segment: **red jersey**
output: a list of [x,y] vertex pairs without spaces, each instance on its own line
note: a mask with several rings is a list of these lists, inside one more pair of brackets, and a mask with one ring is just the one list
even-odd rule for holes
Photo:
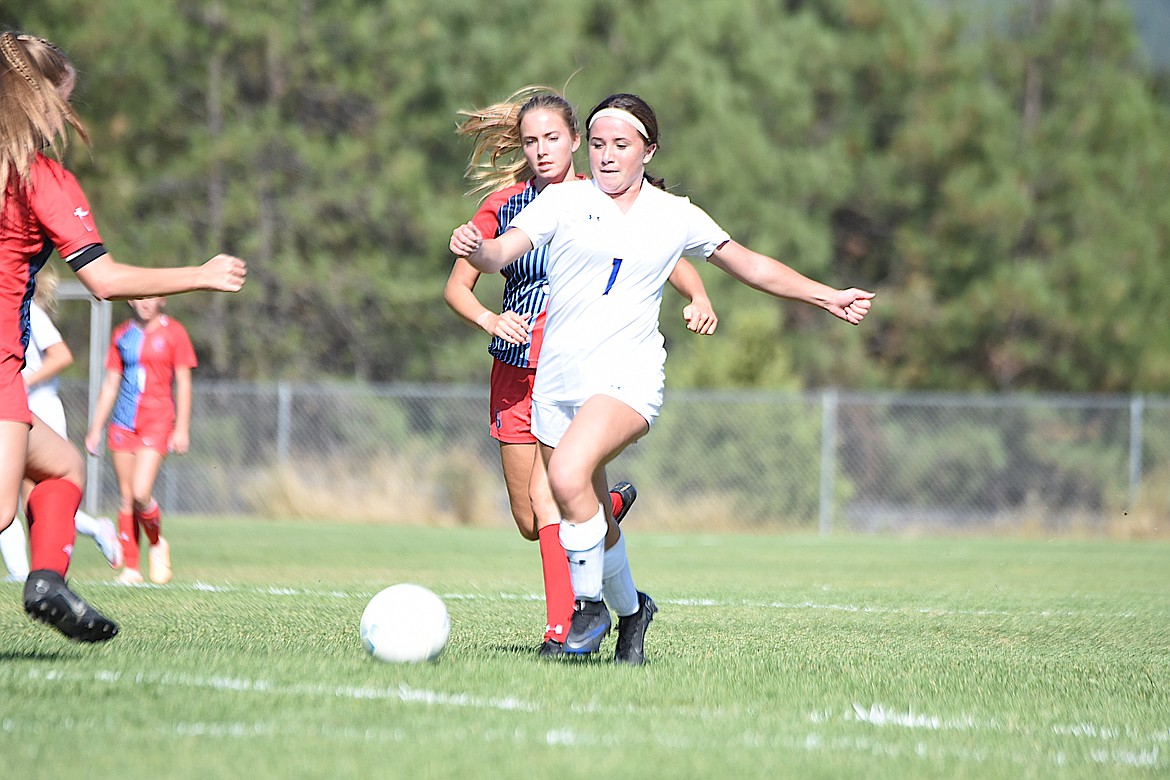
[[30,331],[29,312],[37,273],[55,248],[75,271],[105,253],[85,196],[73,176],[57,162],[39,153],[34,158],[27,180],[14,178],[4,184],[3,197],[0,201],[0,419],[30,422],[31,418],[21,376]]
[[5,189],[0,216],[0,359],[16,356],[22,359],[28,338],[28,311],[34,287],[34,277],[54,249],[76,270],[105,253],[86,198],[75,178],[56,161],[38,153],[33,163],[28,181],[22,184],[10,182]]
[[197,364],[195,353],[185,327],[163,314],[154,329],[148,332],[135,319],[124,322],[114,330],[105,368],[122,373],[118,396],[111,418],[113,424],[132,431],[139,431],[160,425],[173,426],[175,415],[173,381],[176,368],[194,368]]

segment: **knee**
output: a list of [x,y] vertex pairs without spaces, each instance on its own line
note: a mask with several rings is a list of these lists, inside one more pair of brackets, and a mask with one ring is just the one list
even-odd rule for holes
[[548,466],[548,478],[549,486],[556,501],[561,506],[584,490],[592,491],[590,481],[569,464],[554,458]]
[[73,449],[73,454],[67,461],[62,464],[62,478],[77,485],[84,493],[86,486],[86,473],[85,462],[80,453]]

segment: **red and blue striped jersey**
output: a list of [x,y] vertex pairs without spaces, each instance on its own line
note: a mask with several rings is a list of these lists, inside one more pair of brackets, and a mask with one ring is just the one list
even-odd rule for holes
[[[548,246],[541,246],[522,256],[501,270],[505,279],[501,311],[513,311],[519,314],[528,314],[531,327],[530,337],[527,343],[511,344],[495,336],[487,350],[492,356],[504,363],[523,368],[536,368],[544,330],[544,315],[548,300],[547,264]],[[498,190],[485,199],[472,221],[486,237],[497,237],[507,230],[513,218],[539,194],[533,180],[527,180]]]
[[128,320],[114,329],[106,362],[106,369],[122,373],[121,382],[110,421],[133,432],[160,423],[173,424],[175,416],[173,380],[176,367],[194,368],[197,364],[195,353],[185,327],[163,314],[157,327],[148,332],[135,320]]

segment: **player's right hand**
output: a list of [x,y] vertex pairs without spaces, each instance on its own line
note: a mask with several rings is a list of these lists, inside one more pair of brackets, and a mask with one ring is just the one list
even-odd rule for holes
[[450,251],[458,257],[467,258],[481,247],[484,239],[482,233],[474,223],[468,222],[457,227],[453,230],[450,245]]
[[221,253],[208,260],[202,267],[207,279],[205,289],[224,292],[238,292],[244,285],[247,271],[246,262],[238,257]]

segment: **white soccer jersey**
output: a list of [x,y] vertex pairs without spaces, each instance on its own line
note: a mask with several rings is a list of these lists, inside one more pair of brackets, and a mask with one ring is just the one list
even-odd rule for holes
[[[37,303],[30,303],[30,334],[28,346],[25,352],[25,367],[22,372],[26,376],[40,369],[43,363],[43,353],[50,347],[63,341],[60,333],[47,313]],[[65,421],[63,408],[58,394],[60,381],[55,377],[28,389],[28,401],[30,410],[61,435],[65,437]]]
[[633,206],[625,213],[590,180],[550,185],[512,220],[510,227],[524,232],[536,247],[549,243],[548,276],[550,292],[545,333],[533,394],[535,399],[557,404],[579,404],[597,394],[613,395],[640,410],[648,403],[655,411],[661,404],[666,353],[658,324],[663,288],[681,255],[706,258],[730,237],[706,213],[683,197],[674,196],[644,182]]

